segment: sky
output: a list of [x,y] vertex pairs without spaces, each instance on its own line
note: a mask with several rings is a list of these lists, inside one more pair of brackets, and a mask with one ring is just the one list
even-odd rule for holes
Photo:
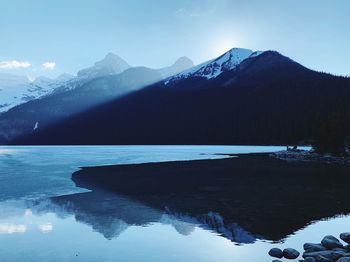
[[147,66],[153,68],[168,66],[181,56],[188,56],[197,64],[213,58],[234,47],[240,47],[256,50],[275,50],[310,68],[339,75],[350,75],[350,1],[346,0],[220,0],[68,0],[0,0],[0,73],[21,74],[36,77],[40,75],[55,77],[64,72],[74,74],[80,69],[87,67],[101,59],[109,52],[117,54],[134,66]]

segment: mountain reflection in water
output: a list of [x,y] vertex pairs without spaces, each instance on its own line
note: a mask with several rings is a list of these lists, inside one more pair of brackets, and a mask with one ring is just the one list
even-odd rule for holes
[[56,197],[51,199],[51,204],[47,208],[64,211],[75,215],[76,220],[89,225],[108,239],[116,237],[130,225],[145,226],[158,222],[172,225],[180,234],[189,235],[195,226],[210,230],[238,244],[253,243],[258,239],[280,241],[315,221],[350,212],[346,197],[350,188],[349,168],[345,167],[312,163],[290,163],[270,158],[265,155],[248,156],[230,159],[157,163],[98,167],[94,168],[85,168],[73,174],[73,179],[77,185],[92,190],[92,192]]
[[101,233],[107,239],[111,239],[117,237],[130,226],[147,226],[153,223],[160,223],[170,225],[180,234],[185,236],[190,234],[194,231],[195,227],[200,227],[217,233],[233,241],[238,244],[255,242],[256,238],[234,223],[228,227],[225,225],[223,217],[219,213],[211,212],[197,216],[192,216],[189,214],[184,214],[178,213],[167,208],[160,210],[146,205],[115,193],[102,190],[97,190],[92,192],[81,193],[57,197],[46,200],[34,201],[31,205],[31,209],[38,214],[44,214],[48,212],[54,212],[59,216],[64,217],[68,215],[74,215],[77,221],[88,225],[92,227],[94,231]]

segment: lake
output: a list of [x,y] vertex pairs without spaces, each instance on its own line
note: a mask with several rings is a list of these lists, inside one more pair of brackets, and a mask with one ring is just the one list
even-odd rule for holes
[[[177,209],[172,207],[169,201],[169,208],[159,208],[159,203],[167,206],[167,198],[156,195],[157,200],[139,198],[123,193],[104,191],[93,191],[77,186],[72,179],[72,174],[84,166],[101,166],[119,164],[132,164],[187,160],[216,159],[223,162],[229,154],[283,151],[284,147],[243,146],[46,146],[14,147],[0,147],[0,261],[189,261],[271,261],[267,254],[270,247],[293,247],[301,250],[303,242],[317,242],[325,235],[332,234],[336,235],[350,228],[350,218],[346,207],[339,199],[345,189],[342,183],[323,181],[317,188],[330,185],[324,202],[327,209],[319,208],[311,211],[318,214],[318,220],[302,214],[303,222],[284,230],[263,229],[259,223],[263,218],[256,214],[250,222],[242,213],[254,214],[247,196],[239,196],[226,202],[222,193],[222,201],[240,207],[241,216],[238,212],[236,220],[231,207],[226,207],[231,212],[225,213],[225,206],[221,207],[220,213],[215,210],[215,203],[204,207],[197,205],[205,203],[202,196],[215,199],[221,194],[216,188],[205,188],[205,194],[193,195],[199,199],[193,202],[193,211],[191,209],[192,202],[187,200],[187,206],[175,202]],[[329,167],[315,167],[313,173],[344,172]],[[276,195],[285,209],[290,197],[280,197],[277,190]],[[333,198],[340,204],[335,208],[326,206],[331,202]],[[300,167],[296,164],[290,168],[309,170],[310,166]],[[290,166],[276,161],[279,170]],[[194,210],[206,210],[204,214],[196,212]],[[224,221],[232,220],[229,227]],[[247,202],[247,209],[242,208]],[[182,198],[174,196],[178,201]]]

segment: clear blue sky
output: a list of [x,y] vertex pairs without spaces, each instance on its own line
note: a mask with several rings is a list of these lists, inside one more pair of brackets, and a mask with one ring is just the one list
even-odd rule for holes
[[[276,50],[313,69],[344,75],[350,75],[350,1],[344,0],[240,0],[121,0],[0,0],[0,72],[55,76],[63,72],[74,73],[81,68],[86,67],[100,59],[108,52],[113,52],[121,56],[132,65],[143,65],[156,68],[171,64],[179,57],[185,55],[191,58],[196,64],[214,57],[232,47],[244,47],[256,50]],[[46,62],[55,63],[55,67],[51,64],[42,65]]]

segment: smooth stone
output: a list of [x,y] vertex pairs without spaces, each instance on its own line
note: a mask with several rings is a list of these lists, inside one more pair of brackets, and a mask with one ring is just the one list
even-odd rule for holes
[[270,256],[278,258],[282,258],[283,256],[283,251],[281,249],[277,248],[272,248],[268,253]]
[[346,252],[344,251],[337,251],[333,252],[331,259],[336,261],[338,259],[346,255]]
[[309,243],[305,243],[303,246],[303,247],[306,252],[310,252],[325,251],[326,249],[325,247],[320,244]]
[[325,236],[322,240],[321,243],[325,248],[330,249],[339,248],[343,248],[343,244],[336,238],[334,236],[328,235],[329,236]]
[[328,251],[324,251],[308,252],[304,252],[302,256],[304,258],[311,257],[315,258],[320,255],[328,257],[331,257],[331,255],[333,251],[332,251],[326,250]]
[[344,249],[348,251],[350,251],[350,244],[345,246],[344,245]]
[[327,250],[327,251],[309,252],[305,252],[303,255],[304,258],[311,257],[316,258],[316,261],[318,256],[321,256],[328,259],[337,261],[336,260],[342,257],[346,254],[345,252],[335,251]]
[[287,248],[283,250],[283,254],[284,258],[291,259],[297,259],[295,258],[299,257],[300,253],[296,250],[292,248]]
[[349,243],[350,243],[350,233],[341,233],[340,236],[340,240],[341,238],[344,242]]
[[305,258],[304,262],[316,262],[316,259],[312,257],[309,257]]
[[343,246],[343,248],[335,248],[331,250],[334,251],[346,252],[346,250]]
[[350,262],[350,257],[343,257],[339,259],[338,258],[337,262]]
[[317,262],[332,262],[332,260],[327,258],[323,256],[317,256],[316,259]]

